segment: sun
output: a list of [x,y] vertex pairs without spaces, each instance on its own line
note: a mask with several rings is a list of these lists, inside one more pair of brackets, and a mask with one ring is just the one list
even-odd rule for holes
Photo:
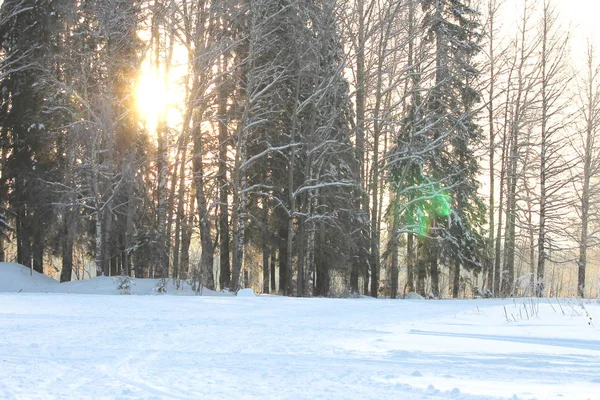
[[160,117],[165,118],[168,112],[169,102],[169,90],[164,77],[156,71],[143,71],[136,83],[136,98],[137,110],[140,116],[149,128],[154,128]]

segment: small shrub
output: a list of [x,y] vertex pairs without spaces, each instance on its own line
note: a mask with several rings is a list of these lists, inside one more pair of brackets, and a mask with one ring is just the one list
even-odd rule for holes
[[165,294],[167,293],[168,281],[167,279],[161,278],[157,283],[154,289],[158,294]]
[[128,276],[121,276],[115,279],[115,281],[117,290],[123,295],[130,295],[132,289],[135,284],[132,278]]
[[494,296],[493,292],[486,288],[484,289],[480,289],[477,287],[473,287],[473,292],[475,297],[478,298],[493,298]]

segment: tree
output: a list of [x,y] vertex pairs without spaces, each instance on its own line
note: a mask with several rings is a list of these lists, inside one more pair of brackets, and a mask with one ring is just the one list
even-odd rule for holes
[[351,292],[359,292],[359,278],[362,273],[364,293],[368,293],[369,279],[368,259],[371,234],[368,229],[369,209],[369,202],[366,171],[367,167],[365,146],[366,148],[367,99],[370,88],[370,83],[367,74],[370,67],[367,63],[370,48],[367,44],[369,40],[369,32],[373,32],[372,28],[373,24],[375,1],[358,0],[347,4],[341,10],[343,31],[346,35],[345,41],[353,69],[353,84],[356,89],[353,95],[355,107],[355,117],[353,123],[355,138],[355,156],[358,163],[358,180],[361,187],[354,195],[357,205],[364,211],[356,220],[355,235],[358,245],[353,260],[350,282]]
[[[568,125],[568,119],[562,111],[569,102],[566,92],[571,80],[566,67],[568,37],[559,27],[557,14],[550,0],[544,0],[543,5],[540,38],[542,47],[540,56],[541,80],[540,98],[541,102],[540,112],[539,199],[538,259],[537,266],[537,293],[540,297],[544,295],[545,262],[548,256],[547,251],[551,249],[551,238],[559,239],[564,235],[565,210],[569,208],[570,196],[564,192],[571,179],[565,179],[571,167],[570,163],[565,159],[562,150],[567,144],[566,126]],[[555,244],[560,241],[554,240]]]
[[[232,217],[234,231],[233,286],[237,283],[241,265],[234,255],[240,253],[246,241],[241,238],[243,232],[252,243],[256,225],[262,229],[263,269],[268,264],[269,254],[266,245],[270,238],[263,233],[266,225],[273,227],[279,261],[279,290],[288,295],[306,296],[319,286],[319,290],[328,291],[328,272],[323,270],[321,243],[315,239],[318,229],[338,229],[351,219],[352,207],[346,203],[347,190],[354,190],[353,159],[349,154],[348,107],[347,86],[342,77],[341,56],[334,20],[336,2],[307,2],[283,4],[270,1],[256,3],[252,10],[247,60],[244,64],[246,99],[237,136],[236,157],[233,172],[234,213]],[[319,276],[323,283],[315,283],[315,276]],[[253,216],[247,224],[241,219]],[[335,211],[337,203],[343,212]]]
[[587,50],[586,73],[581,79],[578,100],[579,112],[581,125],[572,147],[573,151],[576,155],[577,165],[576,171],[581,172],[574,175],[578,178],[573,181],[579,202],[576,207],[577,213],[577,225],[579,233],[575,238],[578,243],[579,251],[577,262],[578,269],[577,276],[577,295],[584,298],[586,291],[586,274],[588,263],[588,249],[598,245],[597,236],[600,219],[599,204],[597,200],[600,196],[600,147],[596,137],[600,123],[600,69],[596,64],[594,47],[589,45]]
[[[422,127],[422,119],[421,72],[424,67],[423,48],[418,39],[420,21],[417,17],[417,1],[411,0],[408,4],[408,17],[406,74],[403,97],[403,109],[405,116],[401,121],[399,133],[394,139],[395,143],[387,159],[387,167],[391,171],[392,183],[391,187],[392,196],[391,206],[392,226],[392,297],[396,295],[395,290],[397,277],[395,272],[398,268],[398,242],[403,229],[407,235],[406,246],[406,264],[407,272],[404,293],[415,291],[415,268],[416,264],[415,245],[416,227],[415,223],[416,209],[416,192],[423,173],[424,154],[433,149],[425,147],[428,140],[424,138]],[[419,270],[417,274],[417,289],[418,293],[424,293],[424,281],[427,271]],[[407,202],[401,207],[400,202]]]
[[[495,252],[496,230],[501,229],[503,185],[497,185],[497,174],[496,165],[498,160],[503,163],[505,158],[497,152],[501,145],[499,141],[503,129],[502,118],[504,112],[501,96],[506,94],[506,65],[508,48],[503,39],[503,28],[500,24],[500,15],[504,2],[496,0],[487,0],[482,3],[482,11],[485,17],[482,25],[484,30],[484,42],[487,42],[487,46],[482,46],[483,60],[479,67],[482,72],[482,92],[485,98],[485,108],[487,120],[487,127],[489,142],[487,148],[489,176],[488,221],[489,228],[488,233],[488,254],[487,276],[484,280],[490,292],[494,292],[496,278],[495,269]],[[496,212],[499,212],[498,224],[496,224]],[[487,73],[487,80],[483,77]],[[498,251],[498,256],[502,255]]]
[[[501,174],[501,185],[505,185],[504,190],[506,198],[506,214],[504,244],[504,257],[502,267],[495,265],[497,277],[496,282],[499,287],[494,291],[508,296],[512,293],[515,276],[516,236],[518,206],[518,184],[523,178],[520,167],[522,160],[521,156],[523,147],[529,144],[522,140],[522,135],[534,121],[531,115],[536,115],[539,96],[537,89],[539,77],[539,71],[531,62],[538,48],[539,40],[538,35],[532,35],[531,15],[533,11],[529,3],[525,2],[520,18],[519,31],[514,43],[514,53],[509,64],[509,78],[512,82],[506,95],[506,116],[505,120],[506,132],[503,138],[504,165]],[[497,234],[496,259],[499,262],[500,242]],[[537,39],[530,40],[531,36]]]
[[52,180],[51,176],[55,163],[47,133],[53,130],[53,118],[46,112],[53,94],[48,89],[47,71],[52,67],[52,28],[55,18],[51,2],[23,1],[9,1],[2,2],[0,10],[0,46],[3,57],[0,61],[0,78],[3,86],[0,95],[0,126],[6,160],[3,166],[3,179],[6,184],[10,208],[15,214],[15,222],[17,249],[17,262],[32,267],[39,272],[43,272],[43,261],[46,242],[46,233],[53,218],[50,193],[43,182]]
[[477,193],[477,180],[478,166],[473,151],[474,146],[481,140],[481,131],[474,121],[474,106],[479,100],[479,94],[472,84],[479,72],[473,65],[473,57],[479,50],[478,13],[466,3],[459,1],[432,0],[424,2],[425,19],[425,31],[434,46],[435,74],[430,92],[424,102],[424,107],[427,111],[426,122],[432,142],[440,140],[450,148],[439,147],[429,156],[427,174],[429,179],[445,187],[451,199],[452,211],[447,222],[438,218],[444,214],[430,215],[433,237],[427,246],[429,252],[433,295],[439,296],[437,260],[442,254],[435,237],[441,238],[450,250],[451,259],[455,266],[455,282],[453,294],[457,294],[458,269],[460,264],[470,260],[469,265],[477,264],[474,250],[484,245],[478,237],[479,229],[483,222],[482,213],[484,209]]

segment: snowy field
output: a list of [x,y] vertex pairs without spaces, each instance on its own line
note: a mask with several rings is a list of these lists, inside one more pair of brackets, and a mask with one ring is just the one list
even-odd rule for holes
[[[0,286],[0,330],[0,399],[397,399],[600,399],[600,305],[593,301],[580,304],[575,300],[448,300],[300,299],[271,296],[219,297],[172,296],[166,295],[140,296],[63,293],[24,293],[34,291],[69,292],[38,276],[39,282],[20,293],[8,293],[9,285]],[[0,265],[0,280],[9,269]],[[29,278],[23,276],[21,287]]]

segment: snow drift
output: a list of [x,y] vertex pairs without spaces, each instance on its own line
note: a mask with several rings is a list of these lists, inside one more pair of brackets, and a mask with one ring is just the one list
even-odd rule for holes
[[47,276],[31,270],[30,269],[19,264],[14,263],[0,262],[0,292],[50,292],[58,288],[59,282]]
[[129,278],[121,277],[97,277],[87,280],[83,280],[60,283],[51,277],[39,273],[19,264],[2,262],[0,266],[0,292],[60,293],[117,295],[121,294],[142,295],[166,294],[176,295],[231,296],[231,294],[213,291],[202,287],[195,289],[189,281],[181,281],[177,282],[172,279],[168,279],[163,282],[161,279]]

